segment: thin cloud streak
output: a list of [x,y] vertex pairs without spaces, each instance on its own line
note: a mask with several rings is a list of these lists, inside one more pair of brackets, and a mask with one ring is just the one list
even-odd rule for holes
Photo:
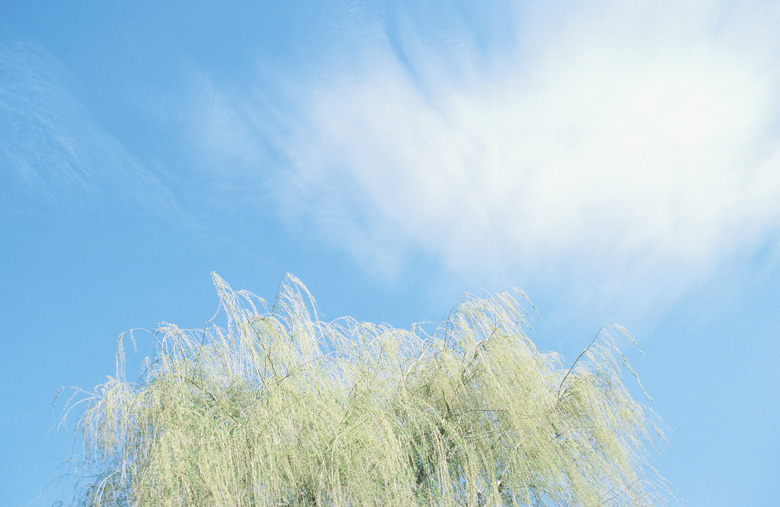
[[3,77],[0,83],[0,122],[4,133],[0,140],[0,162],[3,167],[2,177],[6,192],[26,196],[34,202],[44,203],[57,209],[81,214],[95,209],[141,210],[180,223],[189,220],[187,214],[179,207],[165,183],[126,150],[120,141],[103,130],[85,106],[68,89],[64,77],[67,73],[55,58],[35,43],[21,43],[11,46],[0,46],[0,67]]

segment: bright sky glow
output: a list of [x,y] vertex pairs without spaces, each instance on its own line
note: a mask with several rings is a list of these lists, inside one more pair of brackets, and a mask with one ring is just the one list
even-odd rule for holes
[[114,339],[124,330],[169,321],[196,328],[213,314],[215,299],[208,272],[215,270],[231,285],[271,298],[282,273],[292,272],[308,286],[330,319],[344,314],[405,327],[415,321],[443,319],[463,291],[519,287],[527,292],[544,320],[534,325],[536,344],[574,357],[602,325],[620,322],[647,350],[636,365],[655,402],[651,405],[676,432],[658,467],[690,505],[765,504],[775,497],[780,404],[771,362],[780,352],[780,8],[774,1],[497,2],[452,2],[229,2],[216,10],[179,1],[163,7],[144,1],[121,7],[11,2],[0,22],[0,218],[5,238],[0,253],[5,328],[0,334],[1,416],[0,471],[10,482],[0,485],[0,496],[18,504],[34,500],[67,452],[68,435],[45,435],[55,418],[48,405],[61,384],[90,387],[112,372]]

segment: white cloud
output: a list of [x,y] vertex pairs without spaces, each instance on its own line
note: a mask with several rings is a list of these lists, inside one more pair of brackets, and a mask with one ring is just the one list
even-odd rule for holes
[[720,2],[676,3],[642,2],[617,6],[595,3],[560,14],[516,19],[517,30],[533,26],[533,34],[518,38],[518,46],[480,56],[495,63],[478,73],[479,62],[446,71],[447,50],[440,47],[422,53],[418,34],[401,59],[397,47],[374,45],[352,67],[315,83],[302,114],[306,132],[285,146],[296,168],[286,175],[285,204],[368,263],[376,252],[384,252],[383,264],[398,266],[406,251],[420,248],[457,272],[502,273],[570,265],[575,258],[585,272],[596,268],[656,271],[678,265],[670,276],[710,269],[729,254],[752,245],[776,230],[780,219],[780,103],[780,71],[775,33],[780,21],[777,7]]
[[517,10],[508,6],[471,12],[464,6],[433,12],[416,4],[389,7],[381,20],[369,11],[360,13],[361,25],[347,27],[330,60],[313,61],[294,78],[264,67],[258,83],[246,88],[199,77],[194,134],[228,201],[246,203],[246,194],[273,191],[279,208],[307,234],[316,233],[349,253],[370,272],[393,279],[419,254],[473,283],[509,283],[595,284],[613,297],[628,287],[669,295],[709,272],[734,253],[742,255],[780,232],[780,8],[771,2],[689,1],[547,2]]

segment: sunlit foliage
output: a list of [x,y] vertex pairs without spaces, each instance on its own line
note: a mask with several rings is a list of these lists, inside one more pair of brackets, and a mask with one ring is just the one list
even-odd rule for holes
[[647,449],[663,437],[657,417],[631,397],[621,380],[623,367],[631,367],[613,343],[619,327],[604,329],[573,363],[565,364],[557,354],[539,351],[526,335],[525,314],[512,291],[485,298],[466,297],[454,308],[447,320],[427,333],[422,325],[406,330],[344,318],[328,323],[318,319],[313,300],[302,283],[288,274],[271,306],[246,291],[234,291],[218,275],[213,274],[225,322],[221,327],[210,320],[202,330],[185,330],[164,322],[153,331],[157,349],[138,382],[128,382],[124,375],[123,334],[118,347],[116,376],[89,392],[79,391],[67,404],[62,418],[75,417],[84,442],[74,471],[80,479],[73,502],[88,505],[651,505],[667,502],[667,487],[647,462]]

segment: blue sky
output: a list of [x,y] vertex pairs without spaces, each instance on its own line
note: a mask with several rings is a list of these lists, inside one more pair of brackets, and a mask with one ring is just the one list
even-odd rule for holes
[[[5,0],[0,17],[0,309],[0,497],[7,506],[34,502],[69,452],[73,431],[53,432],[61,408],[51,404],[60,386],[92,387],[113,373],[116,338],[124,331],[166,321],[197,328],[213,315],[218,302],[208,273],[215,270],[231,285],[271,299],[284,272],[292,272],[308,286],[327,320],[343,316],[401,326],[443,319],[464,292],[520,287],[542,316],[531,324],[536,345],[574,358],[604,324],[620,323],[639,341],[646,355],[629,353],[657,412],[673,431],[653,462],[689,505],[770,505],[780,493],[780,399],[776,373],[780,344],[780,6],[770,1],[504,2],[321,1],[52,3]],[[150,351],[151,337],[139,335],[135,365]],[[59,493],[55,485],[38,503],[49,505]]]

